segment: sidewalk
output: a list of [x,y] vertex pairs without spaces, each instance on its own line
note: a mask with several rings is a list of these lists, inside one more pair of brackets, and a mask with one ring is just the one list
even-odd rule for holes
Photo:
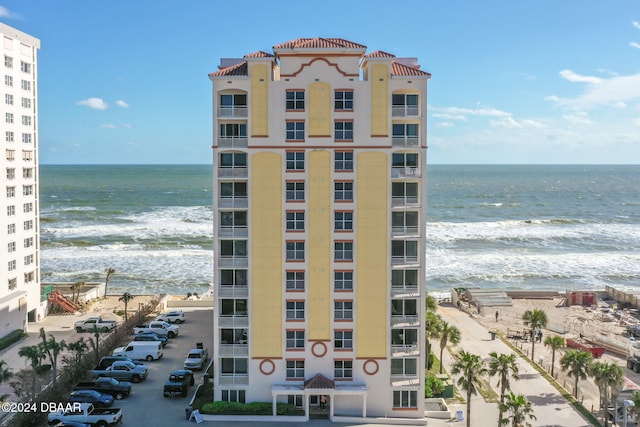
[[[591,426],[589,422],[578,413],[564,397],[525,360],[518,356],[520,381],[511,381],[512,391],[516,394],[523,394],[532,404],[537,420],[531,421],[532,426],[585,427]],[[488,358],[491,352],[510,354],[514,352],[498,338],[492,340],[489,331],[468,314],[453,307],[439,306],[438,313],[446,321],[460,330],[462,339],[454,351],[462,350]],[[471,410],[471,427],[484,427],[498,425],[498,408],[497,403],[488,403],[479,395],[472,397]],[[428,427],[441,426],[466,425],[466,420],[462,422],[452,422],[445,420],[429,419]],[[446,370],[450,371],[453,360],[452,355],[445,349],[442,361]],[[449,405],[453,414],[458,410],[462,410],[466,418],[466,403]],[[493,377],[489,382],[498,394],[497,378]],[[434,350],[439,352],[439,343],[434,342]]]

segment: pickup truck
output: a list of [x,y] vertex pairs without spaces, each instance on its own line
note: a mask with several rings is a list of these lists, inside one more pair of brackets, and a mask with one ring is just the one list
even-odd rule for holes
[[119,381],[114,378],[104,377],[100,377],[93,381],[79,382],[74,388],[74,390],[94,390],[106,394],[112,395],[116,400],[120,400],[130,395],[132,387],[131,382]]
[[178,370],[172,372],[168,380],[165,384],[163,393],[164,397],[169,397],[175,394],[179,394],[183,397],[187,396],[189,386],[193,386],[195,382],[193,372],[189,370]]
[[170,324],[166,322],[162,321],[153,321],[149,323],[142,325],[138,325],[133,329],[134,334],[146,333],[147,332],[153,332],[160,336],[168,336],[168,338],[173,338],[179,335],[179,326]]
[[195,370],[201,370],[205,367],[208,360],[208,350],[199,346],[198,348],[194,348],[190,350],[185,359],[184,364],[184,369]]
[[169,311],[171,312],[162,313],[156,317],[155,321],[164,321],[170,323],[184,323],[186,319],[185,318],[185,313],[182,311]]
[[101,332],[108,332],[114,329],[116,325],[116,321],[112,321],[104,320],[100,317],[90,317],[90,318],[83,320],[78,321],[74,324],[76,332],[91,332],[96,329]]
[[82,403],[78,404],[74,404],[73,408],[51,412],[47,415],[49,424],[53,424],[59,422],[77,422],[89,424],[102,427],[110,426],[122,422],[123,413],[121,408],[96,408],[90,403]]
[[104,369],[99,369],[99,366],[91,371],[94,378],[107,377],[138,383],[146,378],[148,373],[146,366],[142,365],[136,365],[130,362],[124,361],[116,361],[110,366]]

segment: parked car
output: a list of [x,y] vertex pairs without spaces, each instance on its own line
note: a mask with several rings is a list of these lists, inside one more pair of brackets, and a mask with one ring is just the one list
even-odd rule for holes
[[48,421],[50,424],[57,423],[61,421],[64,423],[73,422],[77,422],[100,426],[114,425],[122,421],[122,408],[95,408],[91,403],[81,403],[79,408],[76,409],[55,411],[48,414]]
[[163,358],[162,342],[158,341],[133,341],[125,346],[115,348],[113,352],[114,355],[120,355],[129,357],[136,360],[145,360],[149,362]]
[[54,422],[53,424],[49,424],[50,427],[92,427],[92,425],[90,424],[74,421],[67,421],[65,422],[61,421],[57,421],[59,422]]
[[157,316],[155,320],[158,321],[164,321],[170,323],[184,323],[186,319],[185,317],[185,313],[181,311],[169,311],[171,312],[162,313],[158,316]]
[[169,338],[173,338],[179,335],[179,326],[170,324],[166,322],[162,321],[153,321],[148,324],[137,325],[134,329],[134,334],[139,334],[149,332],[153,332],[161,336],[166,336]]
[[184,369],[193,370],[201,370],[205,367],[208,360],[208,350],[199,343],[196,348],[191,349],[188,353],[184,362]]
[[84,320],[77,321],[74,325],[76,332],[90,332],[96,329],[101,332],[108,332],[114,329],[116,325],[116,321],[111,321],[103,320],[102,317],[91,317]]
[[189,386],[193,386],[195,382],[192,370],[178,370],[172,372],[167,382],[165,383],[163,393],[164,397],[169,397],[175,394],[179,394],[183,397],[187,396]]
[[71,403],[92,403],[96,408],[100,408],[111,407],[114,402],[114,397],[108,394],[101,393],[95,390],[74,390],[70,395],[68,401]]
[[121,356],[109,355],[101,358],[99,363],[96,369],[105,369],[110,366],[117,361],[125,361],[130,362],[136,365],[143,365],[143,362],[136,361],[126,356]]
[[94,378],[103,377],[109,377],[132,382],[137,383],[143,380],[147,377],[148,371],[145,366],[137,365],[130,362],[122,361],[116,361],[110,366],[104,369],[95,369],[91,371]]
[[148,333],[143,333],[135,335],[134,337],[134,341],[154,341],[161,342],[163,348],[164,347],[165,347],[168,341],[168,339],[166,336],[162,337],[152,332],[146,332]]
[[112,395],[116,400],[120,400],[130,395],[132,387],[131,383],[126,381],[119,381],[114,378],[106,377],[101,377],[93,381],[86,381],[80,382],[75,386],[74,390],[94,390],[106,394]]

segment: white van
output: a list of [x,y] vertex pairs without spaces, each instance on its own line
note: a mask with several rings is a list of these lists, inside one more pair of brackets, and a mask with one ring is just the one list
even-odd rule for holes
[[135,360],[141,360],[152,361],[161,359],[163,355],[162,347],[162,343],[158,341],[132,341],[127,346],[116,348],[113,353],[114,356],[126,356]]

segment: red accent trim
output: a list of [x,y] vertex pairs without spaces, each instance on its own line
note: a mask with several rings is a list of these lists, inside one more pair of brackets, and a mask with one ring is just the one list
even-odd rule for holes
[[[327,354],[328,350],[328,349],[327,345],[323,342],[321,341],[317,341],[312,345],[311,350],[312,354],[317,357],[323,357]],[[316,348],[316,347],[322,346],[324,351],[322,352],[318,352]]]
[[[373,359],[368,359],[364,362],[363,367],[363,371],[368,375],[372,376],[378,373],[379,369],[379,365],[377,361]],[[372,368],[367,366],[372,365]]]
[[[331,66],[335,68],[341,74],[346,77],[359,77],[359,74],[354,74],[348,73],[340,69],[337,63],[333,63],[324,58],[316,57],[310,61],[306,63],[301,64],[300,68],[296,71],[291,74],[281,74],[280,76],[281,78],[286,77],[295,77],[305,68],[311,65],[317,61],[322,61]],[[331,55],[334,56],[360,56],[358,55]],[[306,55],[299,55],[294,54],[293,56],[308,56]],[[279,57],[284,55],[279,53]],[[317,56],[315,55],[308,55],[311,56]]]
[[[265,359],[260,363],[259,368],[260,372],[264,375],[270,375],[274,373],[276,368],[275,363],[270,359]],[[264,368],[267,363],[271,365],[271,369],[269,370]]]

